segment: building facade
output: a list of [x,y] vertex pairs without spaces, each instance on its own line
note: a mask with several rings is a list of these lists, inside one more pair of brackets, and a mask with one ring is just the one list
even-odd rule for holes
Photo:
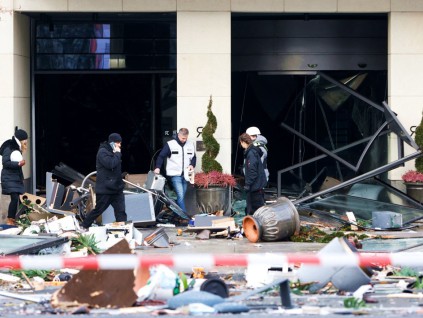
[[[38,136],[49,133],[49,126],[54,120],[58,127],[63,119],[40,121],[36,119],[42,107],[43,92],[47,96],[55,91],[55,70],[42,69],[36,60],[41,55],[39,41],[43,40],[36,25],[49,25],[51,33],[55,23],[64,25],[69,21],[76,23],[90,14],[91,23],[119,23],[130,16],[140,19],[156,15],[160,23],[164,20],[170,21],[167,44],[169,54],[166,70],[156,66],[154,78],[148,77],[146,81],[157,81],[161,87],[172,80],[162,74],[176,75],[175,106],[176,121],[168,125],[170,131],[185,126],[191,131],[190,137],[197,141],[201,140],[200,132],[206,121],[206,108],[211,95],[213,99],[213,109],[218,121],[218,128],[215,135],[221,146],[218,160],[227,172],[234,171],[237,136],[245,128],[242,124],[235,132],[232,125],[242,116],[233,112],[234,68],[239,67],[240,74],[252,64],[248,61],[242,66],[234,62],[234,54],[242,52],[242,43],[235,47],[234,42],[240,43],[237,33],[242,31],[243,21],[261,20],[305,20],[321,15],[327,20],[334,18],[341,20],[355,19],[386,21],[386,39],[366,56],[384,55],[382,65],[373,69],[386,71],[386,100],[406,128],[420,124],[423,107],[423,91],[419,77],[423,70],[423,12],[423,1],[419,0],[153,0],[0,0],[0,107],[1,117],[0,140],[9,139],[16,125],[30,132],[31,155],[24,169],[25,176],[31,179],[30,186],[34,190],[38,184],[33,175],[39,175],[52,168],[47,164],[40,167],[43,157],[48,157],[57,148],[53,145],[36,150],[40,143]],[[290,74],[305,72],[303,68],[334,63],[327,52],[319,55],[321,62],[289,69]],[[91,125],[74,122],[75,134],[82,140],[88,140],[93,133],[84,128]],[[414,168],[411,161],[403,168],[397,169],[390,173],[390,179],[398,181],[404,170]],[[133,62],[132,73],[146,74],[145,69]],[[149,139],[160,138],[169,133],[160,130],[159,134],[153,132]],[[105,74],[97,68],[94,73],[84,69],[80,73],[100,75]],[[295,63],[296,50],[292,50],[287,63]],[[108,65],[119,64],[119,59],[111,57]],[[279,145],[272,144],[273,152],[283,151]],[[70,71],[74,76],[80,72],[66,69],[60,72]],[[371,46],[371,42],[362,42],[362,47]],[[389,140],[388,147],[396,144],[396,140]],[[272,67],[260,66],[265,71],[271,71]],[[277,64],[282,54],[275,54]],[[51,90],[46,90],[46,84],[53,85]],[[152,144],[153,148],[160,144],[160,140]],[[272,38],[280,38],[278,34],[272,34]],[[277,71],[285,72],[284,65]],[[123,67],[128,69],[129,59]],[[249,123],[254,124],[254,118],[250,118]],[[62,145],[67,141],[59,140]],[[330,30],[330,24],[324,26]],[[295,47],[294,41],[289,47]],[[201,147],[198,152],[201,159]],[[120,66],[115,67],[116,72]]]

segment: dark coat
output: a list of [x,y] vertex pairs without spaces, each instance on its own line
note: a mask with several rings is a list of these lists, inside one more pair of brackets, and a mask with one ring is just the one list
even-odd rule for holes
[[97,170],[96,179],[95,192],[98,194],[117,194],[123,191],[124,187],[124,183],[122,179],[121,162],[121,152],[113,152],[112,148],[107,142],[103,142],[100,146],[97,153],[96,164],[96,172]]
[[251,192],[260,190],[264,188],[267,184],[267,180],[265,172],[261,158],[262,154],[261,150],[257,147],[251,145],[244,151],[244,166],[245,180],[245,184],[247,191],[251,191]]
[[5,194],[17,193],[22,194],[25,192],[24,185],[24,177],[23,173],[22,168],[19,164],[19,162],[13,161],[10,159],[12,152],[16,151],[20,151],[20,147],[16,141],[12,136],[12,139],[6,141],[1,145],[0,150],[0,154],[2,157],[2,162],[3,168],[1,174],[1,181],[2,193]]

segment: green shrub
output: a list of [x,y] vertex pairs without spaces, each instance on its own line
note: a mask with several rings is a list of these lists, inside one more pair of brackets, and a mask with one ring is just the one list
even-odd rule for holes
[[202,168],[203,172],[208,173],[214,171],[222,172],[222,167],[219,162],[215,160],[220,150],[220,146],[216,139],[214,138],[213,134],[215,133],[217,126],[217,121],[215,116],[212,111],[212,97],[211,95],[207,109],[207,122],[202,131],[202,136],[205,149],[205,152],[202,157]]
[[[415,134],[415,141],[421,150],[423,150],[423,115],[420,124],[416,127]],[[419,172],[423,173],[423,156],[420,156],[420,157],[416,159],[415,164],[416,170]]]

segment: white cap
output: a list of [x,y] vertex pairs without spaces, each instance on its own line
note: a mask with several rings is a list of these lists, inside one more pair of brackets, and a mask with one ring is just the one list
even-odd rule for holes
[[256,127],[252,126],[254,127],[249,127],[246,131],[247,134],[251,136],[252,135],[259,135],[261,134],[260,130]]

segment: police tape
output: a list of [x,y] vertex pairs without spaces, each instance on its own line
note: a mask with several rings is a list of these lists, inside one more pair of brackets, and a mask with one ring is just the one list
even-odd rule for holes
[[229,266],[246,267],[252,265],[260,265],[272,267],[280,267],[288,265],[304,264],[318,266],[346,267],[351,266],[367,267],[392,265],[400,267],[405,266],[423,266],[423,252],[413,253],[366,253],[332,254],[293,253],[289,254],[278,253],[236,254],[187,254],[165,255],[109,254],[91,255],[84,257],[69,257],[57,255],[38,255],[8,256],[0,257],[0,268],[28,270],[42,269],[49,270],[67,268],[94,270],[125,270],[162,264],[177,270],[190,270],[194,267],[201,266],[205,268],[211,268],[221,266]]

